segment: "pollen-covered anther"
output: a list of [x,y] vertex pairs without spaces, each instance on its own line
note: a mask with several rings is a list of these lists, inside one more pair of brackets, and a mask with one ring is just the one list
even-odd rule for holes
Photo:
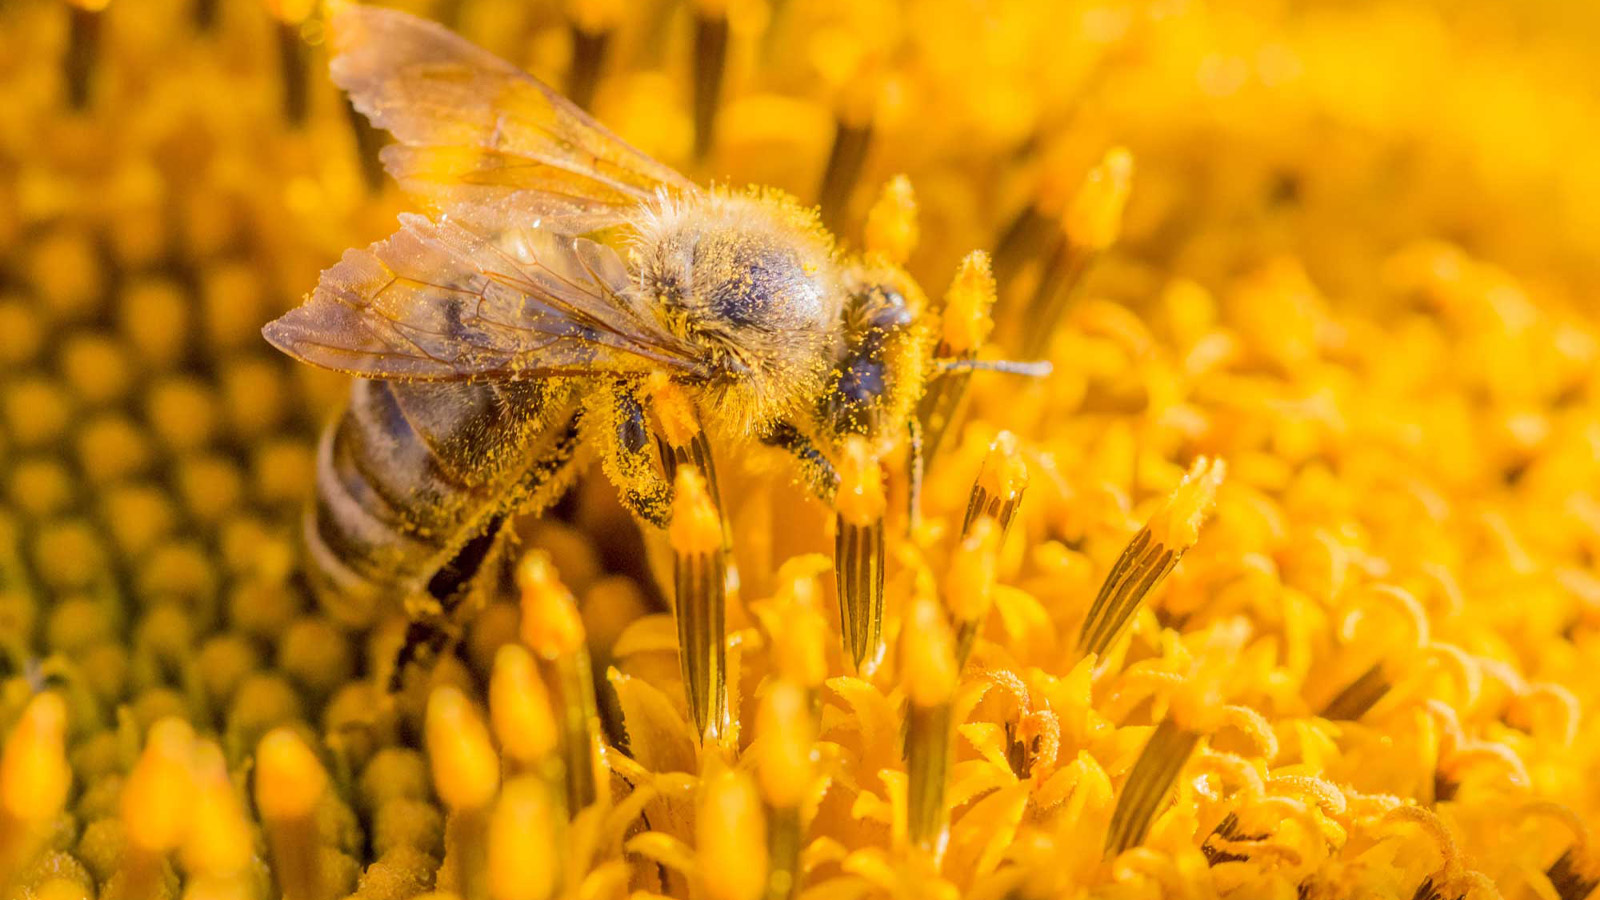
[[679,654],[689,712],[697,735],[703,740],[715,741],[723,734],[726,724],[725,643],[726,566],[721,519],[700,472],[686,464],[678,469],[668,539],[673,551]]
[[999,525],[1001,542],[1014,519],[1029,481],[1027,465],[1021,454],[1017,438],[1010,431],[1001,431],[992,441],[970,495],[962,529],[964,536],[979,517],[988,516]]
[[817,738],[817,725],[811,709],[810,691],[798,684],[778,679],[770,684],[757,710],[755,753],[757,782],[768,813],[767,848],[768,866],[766,896],[775,900],[792,896],[800,875],[801,827],[801,807],[811,794],[814,780],[813,746]]
[[221,748],[211,740],[196,744],[193,755],[193,804],[191,809],[192,823],[181,851],[185,867],[193,876],[223,879],[243,875],[251,863],[254,853],[251,825],[235,793]]
[[881,659],[885,544],[883,518],[886,507],[884,476],[880,463],[864,438],[852,435],[844,444],[838,466],[840,486],[836,500],[836,534],[835,567],[844,643],[847,652],[859,673],[874,670]]
[[1131,189],[1134,165],[1131,152],[1118,146],[1108,151],[1102,161],[1090,170],[1064,213],[1062,227],[1069,241],[1075,246],[1093,251],[1101,251],[1115,243],[1120,234],[1123,214]]
[[956,657],[958,667],[965,664],[977,635],[990,611],[997,575],[1000,528],[993,518],[982,514],[966,530],[954,552],[943,585],[944,598],[956,632]]
[[522,593],[521,639],[533,652],[543,683],[550,689],[551,701],[559,721],[561,762],[567,785],[568,813],[574,815],[595,801],[605,786],[600,758],[599,716],[583,622],[571,591],[562,583],[548,554],[538,550],[525,555],[517,567],[517,580]]
[[453,867],[459,892],[469,900],[487,897],[487,812],[499,788],[500,763],[484,722],[468,698],[453,686],[440,686],[430,696],[426,710],[425,737],[436,792],[449,811],[445,835],[447,854]]
[[559,769],[559,760],[554,756],[560,738],[548,691],[539,674],[534,658],[524,647],[510,642],[497,651],[490,679],[489,702],[493,730],[508,761],[523,769],[541,768],[553,761]]
[[942,854],[947,834],[946,788],[951,761],[952,701],[958,678],[954,644],[942,608],[926,596],[914,600],[902,628],[898,650],[899,678],[908,698],[906,743],[907,791],[907,835],[912,845],[937,855]]
[[72,771],[65,754],[67,707],[60,696],[52,691],[36,695],[29,701],[0,751],[0,883],[4,883],[35,852],[45,826],[62,811],[72,784]]
[[489,817],[487,836],[487,889],[490,900],[550,900],[560,887],[563,865],[557,838],[565,826],[561,812],[548,784],[534,775],[513,777],[507,781]]
[[479,810],[487,807],[498,789],[500,764],[485,723],[466,696],[452,686],[443,686],[434,690],[427,704],[425,735],[437,793],[447,806],[456,810]]
[[320,761],[293,730],[283,726],[268,733],[257,747],[255,772],[255,800],[265,829],[274,877],[285,900],[321,900],[325,897],[321,856],[316,821],[316,812],[328,787],[328,777]]
[[1175,490],[1126,547],[1113,565],[1094,601],[1080,631],[1079,653],[1103,656],[1111,647],[1144,598],[1161,582],[1198,538],[1199,531],[1215,502],[1215,496],[1226,471],[1223,461],[1199,457]]
[[915,248],[920,235],[917,213],[917,204],[910,180],[904,175],[896,175],[885,184],[877,199],[869,210],[864,228],[864,245],[868,252],[880,255],[890,263],[903,266]]
[[[997,297],[997,289],[988,254],[974,250],[963,259],[947,293],[940,316],[940,339],[934,351],[935,364],[947,364],[973,360],[995,325],[990,315]],[[971,375],[971,371],[945,370],[941,376],[930,380],[918,406],[917,415],[924,432],[923,459],[932,461],[959,419]]]
[[1123,784],[1106,837],[1105,857],[1112,858],[1142,842],[1151,824],[1199,741],[1202,734],[1179,724],[1170,714],[1156,726]]
[[535,653],[544,659],[555,660],[573,652],[584,643],[583,625],[573,595],[561,581],[549,556],[541,551],[526,555],[518,566],[517,579],[521,594],[521,638]]
[[756,900],[764,895],[767,883],[767,823],[759,792],[751,776],[742,770],[725,769],[707,776],[703,780],[695,810],[695,836],[702,890],[709,900]]
[[941,343],[937,355],[958,357],[973,354],[987,339],[994,326],[991,314],[997,295],[997,288],[988,253],[976,249],[964,257],[946,295],[941,317]]

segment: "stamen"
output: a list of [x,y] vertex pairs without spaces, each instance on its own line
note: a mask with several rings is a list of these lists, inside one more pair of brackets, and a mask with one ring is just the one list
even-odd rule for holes
[[724,0],[698,0],[695,5],[694,64],[694,155],[697,160],[704,160],[713,145],[715,122],[721,95],[728,49],[729,23]]
[[81,111],[88,106],[98,62],[105,10],[110,0],[68,0],[69,25],[68,44],[63,64],[68,103],[72,109]]
[[763,895],[767,885],[767,824],[759,793],[750,775],[742,770],[725,769],[703,780],[696,809],[695,827],[696,845],[702,887],[708,900],[755,900]]
[[1215,502],[1215,494],[1225,474],[1225,464],[1199,457],[1170,497],[1126,547],[1113,566],[1088,613],[1080,633],[1079,653],[1103,656],[1111,647],[1144,598],[1161,582],[1198,538],[1199,529]]
[[882,658],[882,625],[885,545],[883,518],[886,506],[882,468],[864,438],[852,436],[845,442],[839,466],[840,487],[836,500],[836,539],[835,566],[844,645],[857,671],[865,675],[876,669]]
[[991,608],[995,583],[1000,537],[1000,527],[991,516],[981,515],[967,528],[960,543],[953,553],[946,580],[946,602],[956,633],[956,663],[958,670],[965,665],[978,633]]
[[1562,900],[1586,900],[1600,884],[1600,867],[1594,859],[1588,857],[1581,845],[1573,844],[1546,870],[1546,875]]
[[917,205],[910,180],[904,175],[896,175],[885,184],[878,198],[869,210],[864,227],[864,246],[867,252],[879,255],[894,265],[905,265],[919,240],[919,228],[917,216]]
[[599,80],[606,53],[611,43],[622,8],[612,0],[581,0],[572,5],[570,12],[571,25],[572,59],[564,92],[566,97],[582,109],[590,110]]
[[1117,240],[1123,212],[1131,187],[1133,164],[1131,155],[1123,148],[1114,148],[1091,170],[1060,221],[1063,238],[1055,247],[1028,302],[1019,308],[1009,304],[1001,317],[1006,346],[1019,348],[1023,357],[1043,355],[1075,289],[1093,261]]
[[515,771],[536,772],[556,786],[563,781],[562,762],[558,753],[560,736],[547,689],[539,676],[533,656],[520,644],[508,643],[498,650],[492,671],[489,690],[489,704],[493,729],[509,765]]
[[192,823],[182,850],[183,861],[192,878],[214,880],[223,883],[245,876],[254,856],[252,830],[234,790],[221,749],[212,741],[198,743],[194,750]]
[[116,877],[121,895],[136,898],[154,896],[166,856],[182,844],[189,831],[194,793],[193,775],[195,736],[192,728],[180,719],[166,718],[152,726],[144,749],[123,786],[121,797],[121,817],[126,843]]
[[975,521],[985,516],[993,519],[1000,527],[998,543],[1003,543],[1018,509],[1029,480],[1027,466],[1021,455],[1016,436],[1003,430],[993,439],[971,493],[962,528],[963,537],[968,534]]
[[1114,811],[1105,844],[1105,856],[1110,859],[1142,842],[1150,825],[1198,742],[1201,733],[1182,728],[1170,714],[1155,728],[1125,782]]
[[850,198],[859,179],[871,144],[879,77],[869,63],[846,84],[837,115],[835,135],[818,193],[818,201],[824,226],[837,235],[848,209]]
[[306,123],[310,110],[310,78],[311,48],[302,37],[302,28],[315,10],[314,0],[267,0],[268,9],[276,21],[275,34],[280,60],[283,94],[283,111],[286,122],[292,127],[298,127]]
[[11,876],[30,860],[44,836],[42,832],[59,814],[64,807],[72,782],[72,772],[65,755],[66,705],[58,693],[46,692],[35,695],[28,703],[0,752],[0,884],[9,884]]
[[446,857],[454,871],[457,890],[468,900],[484,900],[488,895],[487,872],[488,812],[499,787],[499,761],[484,723],[465,695],[452,685],[435,688],[426,710],[425,735],[436,792],[448,810],[446,825]]
[[[941,317],[941,338],[934,352],[934,358],[951,362],[972,361],[994,326],[990,314],[996,298],[996,286],[988,255],[981,250],[971,252],[963,259],[945,296]],[[946,368],[946,377],[931,381],[919,403],[917,414],[924,433],[923,460],[930,461],[935,457],[959,416],[969,380],[966,370]]]
[[568,814],[574,817],[594,802],[607,785],[601,760],[600,725],[588,648],[574,597],[560,581],[548,556],[540,551],[526,554],[516,573],[522,594],[522,640],[534,652],[544,683],[549,687],[560,718],[562,768],[565,772]]
[[1375,663],[1359,677],[1328,702],[1320,713],[1322,718],[1332,721],[1357,721],[1389,692],[1392,686],[1384,662]]
[[902,627],[899,646],[900,681],[907,695],[906,765],[907,769],[907,835],[912,845],[936,857],[942,855],[948,835],[945,795],[951,761],[952,703],[958,676],[952,639],[942,610],[928,597],[915,598]]
[[756,727],[756,773],[768,814],[768,849],[769,869],[765,895],[768,900],[783,900],[793,895],[799,881],[799,858],[801,845],[800,808],[810,792],[813,779],[811,755],[817,728],[806,689],[790,682],[776,681],[767,691],[758,710]]
[[508,780],[489,818],[487,833],[487,887],[490,900],[548,900],[558,894],[563,866],[559,838],[565,824],[548,784],[535,776],[520,776]]
[[687,464],[677,469],[673,514],[667,535],[674,554],[676,615],[679,640],[679,653],[689,713],[697,735],[704,742],[716,743],[726,729],[725,555],[722,522],[698,471]]
[[385,142],[384,134],[370,122],[346,96],[342,102],[352,133],[364,183],[371,194],[381,193],[385,183],[385,173],[380,156],[380,152]]
[[278,728],[266,735],[259,744],[256,756],[255,797],[266,835],[273,871],[279,893],[287,900],[324,900],[325,889],[315,813],[328,786],[328,777],[320,762],[295,732],[287,728]]

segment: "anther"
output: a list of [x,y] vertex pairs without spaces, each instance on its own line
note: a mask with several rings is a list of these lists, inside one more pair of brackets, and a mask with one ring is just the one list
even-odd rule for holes
[[181,852],[184,864],[191,877],[217,879],[224,883],[245,875],[253,859],[254,852],[251,826],[235,793],[221,749],[212,741],[197,743],[193,755],[193,804],[191,808],[192,824]]
[[818,201],[825,227],[837,234],[848,210],[850,198],[860,177],[871,144],[877,92],[880,85],[880,78],[870,63],[847,82],[837,113],[835,134],[818,194]]
[[292,127],[302,126],[307,120],[310,110],[310,75],[311,49],[302,36],[302,28],[315,11],[314,0],[267,0],[268,9],[276,21],[275,33],[280,62],[283,92],[283,112],[286,122]]
[[320,762],[295,732],[287,728],[279,728],[266,735],[258,745],[255,770],[255,797],[266,835],[273,871],[280,894],[287,900],[322,900],[326,895],[316,820],[316,811],[328,786],[328,777]]
[[521,645],[509,642],[497,651],[490,679],[489,704],[493,729],[508,762],[519,770],[539,772],[558,784],[561,775],[561,762],[558,753],[560,735],[551,706],[549,694],[538,672],[533,656]]
[[1062,239],[1056,244],[1028,301],[1020,306],[1011,303],[1000,317],[1005,346],[1018,349],[1024,357],[1038,356],[1044,352],[1076,287],[1094,260],[1115,242],[1119,234],[1123,211],[1131,189],[1133,166],[1131,154],[1123,148],[1113,148],[1088,174],[1060,220]]
[[907,694],[906,764],[907,768],[907,835],[912,845],[937,857],[942,854],[947,836],[946,788],[951,762],[952,713],[951,704],[957,682],[955,651],[944,613],[934,601],[924,596],[914,600],[902,628],[899,646],[900,681]]
[[563,865],[558,838],[565,824],[547,783],[534,776],[521,776],[508,780],[489,818],[487,837],[487,886],[490,900],[549,900],[559,889]]
[[845,441],[839,465],[840,487],[836,500],[836,535],[835,568],[845,649],[859,673],[867,674],[876,669],[882,657],[882,630],[885,545],[883,519],[886,506],[883,471],[879,462],[864,438],[853,436]]
[[68,103],[73,110],[83,110],[88,106],[98,61],[105,13],[109,0],[75,0],[68,3],[69,27],[67,50],[62,62]]
[[28,703],[0,752],[0,884],[9,883],[10,876],[30,860],[44,836],[42,832],[64,807],[72,783],[72,770],[64,754],[68,707],[55,691],[36,694]]
[[983,515],[970,524],[953,554],[944,584],[946,603],[956,633],[955,654],[957,668],[964,666],[971,652],[977,635],[989,613],[994,593],[1001,528],[993,518]]
[[425,735],[436,791],[450,813],[446,825],[447,856],[455,870],[457,890],[468,900],[482,900],[488,896],[487,813],[498,790],[500,765],[487,729],[471,702],[455,687],[445,686],[435,689],[427,704]]
[[1225,474],[1225,464],[1200,457],[1193,465],[1167,500],[1123,550],[1102,585],[1082,626],[1078,653],[1103,656],[1111,647],[1144,598],[1161,582],[1198,538],[1199,529],[1215,503],[1215,494]]
[[121,895],[131,897],[153,897],[165,858],[182,844],[189,833],[194,793],[193,777],[195,736],[189,724],[175,718],[166,718],[152,726],[144,749],[124,784],[121,796],[121,818],[126,839],[126,845],[116,877]]
[[[974,250],[963,259],[946,295],[941,313],[940,339],[934,351],[935,360],[972,361],[992,330],[993,324],[990,314],[997,296],[995,279],[992,273],[989,256],[981,250]],[[917,414],[924,433],[923,455],[926,462],[934,459],[959,415],[971,373],[951,371],[943,377],[931,381],[919,404]]]
[[989,517],[997,523],[1000,529],[999,542],[1003,542],[1019,508],[1029,480],[1027,466],[1021,455],[1016,437],[1011,432],[1001,431],[992,441],[970,495],[962,527],[963,536],[967,535],[979,517]]
[[716,742],[726,727],[725,642],[725,557],[721,519],[708,493],[704,480],[696,469],[684,465],[677,470],[672,516],[667,535],[674,557],[676,610],[681,664],[690,715],[698,737],[704,742]]
[[771,684],[758,709],[756,725],[756,774],[769,817],[767,849],[769,868],[765,895],[768,900],[784,900],[795,893],[800,876],[799,859],[802,839],[800,809],[810,790],[813,779],[811,752],[816,739],[816,727],[807,690],[800,685],[780,680]]
[[522,640],[534,653],[545,684],[549,687],[558,712],[560,727],[560,748],[567,789],[567,811],[572,817],[596,801],[600,791],[606,788],[600,753],[600,726],[589,653],[575,599],[558,578],[548,556],[540,551],[527,554],[518,567],[517,578],[522,594]]
[[767,887],[767,824],[759,793],[751,777],[739,769],[725,769],[702,780],[695,818],[695,832],[700,874],[705,896],[711,900],[759,900]]
[[1105,844],[1105,856],[1109,859],[1142,842],[1154,818],[1196,746],[1202,734],[1179,725],[1170,714],[1156,726],[1125,781],[1112,817]]
[[606,53],[612,41],[622,8],[613,0],[579,0],[571,9],[571,36],[573,44],[572,59],[566,83],[565,96],[580,108],[590,110],[599,81]]
[[878,198],[868,212],[864,228],[864,246],[867,252],[876,254],[894,265],[904,265],[915,248],[919,238],[918,209],[910,180],[904,175],[896,175],[885,184]]
[[714,143],[714,129],[722,92],[728,49],[730,29],[725,0],[696,0],[695,7],[693,98],[694,122],[694,155],[697,160],[705,159]]

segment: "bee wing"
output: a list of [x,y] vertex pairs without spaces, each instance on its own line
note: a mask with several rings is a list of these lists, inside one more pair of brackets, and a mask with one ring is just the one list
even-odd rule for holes
[[267,325],[262,332],[274,346],[307,363],[363,377],[407,381],[517,378],[666,369],[697,376],[702,366],[688,347],[628,301],[629,273],[615,252],[603,245],[530,227],[486,235],[459,221],[406,214],[399,232],[363,250],[349,249],[335,266],[323,272],[317,287],[302,305]]
[[522,71],[438,25],[395,10],[344,3],[333,12],[331,24],[335,55],[331,64],[332,79],[349,94],[352,103],[376,125],[390,131],[400,141],[383,152],[385,166],[407,191],[457,218],[473,218],[475,211],[488,210],[502,220],[510,207],[543,218],[545,225],[576,234],[609,224],[662,187],[685,192],[699,190],[683,176],[623,141],[572,103]]

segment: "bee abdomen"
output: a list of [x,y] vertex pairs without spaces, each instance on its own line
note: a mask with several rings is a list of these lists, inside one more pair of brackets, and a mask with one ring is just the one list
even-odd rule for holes
[[529,492],[518,481],[527,472],[546,482],[566,470],[575,439],[572,406],[559,401],[543,383],[405,384],[362,380],[353,385],[348,409],[325,433],[319,446],[316,499],[305,527],[307,553],[314,584],[326,607],[354,624],[366,623],[385,606],[418,592],[469,543]]

